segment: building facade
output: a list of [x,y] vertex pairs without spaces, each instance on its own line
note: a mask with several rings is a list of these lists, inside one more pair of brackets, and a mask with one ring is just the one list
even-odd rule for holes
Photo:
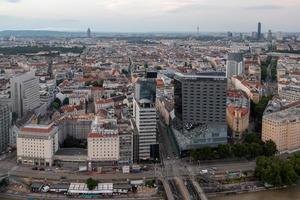
[[91,132],[88,135],[88,160],[92,162],[107,162],[107,161],[111,162],[118,161],[120,157],[119,148],[120,150],[120,139],[117,126],[117,120],[115,119],[98,119],[98,117],[96,117],[92,124],[91,128]]
[[228,81],[234,75],[240,75],[244,73],[245,69],[244,63],[243,60],[243,54],[241,53],[229,53],[226,65],[226,74]]
[[10,113],[9,106],[7,105],[0,105],[0,152],[2,152],[6,150],[10,142],[10,135],[9,137],[10,131],[11,122],[10,117]]
[[49,166],[53,166],[53,157],[59,147],[58,140],[58,128],[52,124],[46,126],[42,125],[28,125],[21,128],[19,133],[17,137],[17,157],[18,163],[25,164],[34,165]]
[[250,108],[250,101],[246,94],[245,94],[241,91],[240,91],[231,90],[227,92],[227,110],[226,115],[227,123],[229,127],[232,131],[232,136],[236,139],[240,139],[243,137],[243,133],[247,130],[249,126]]
[[151,78],[140,78],[135,85],[135,96],[133,100],[133,113],[134,121],[137,131],[137,136],[135,141],[139,144],[133,146],[138,146],[138,160],[147,160],[151,158],[150,153],[151,149],[151,145],[157,144],[156,130],[157,120],[157,116],[155,104],[156,96],[156,83],[155,79]]
[[26,73],[15,76],[11,79],[11,96],[13,104],[13,111],[17,113],[18,117],[22,117],[27,111],[33,110],[41,105],[40,95],[39,90],[39,81],[30,71]]
[[[205,146],[216,146],[219,144],[227,143],[226,105],[226,101],[227,81],[225,73],[219,72],[208,72],[210,73],[188,74],[182,74],[178,73],[175,75],[174,90],[174,97],[175,103],[174,107],[176,119],[178,120],[175,125],[180,127],[178,128],[183,130],[184,134],[178,134],[177,139],[179,146],[183,146],[182,149],[197,148]],[[195,132],[198,127],[200,129]]]
[[262,127],[262,140],[265,141],[270,140],[274,141],[278,149],[279,153],[292,152],[296,151],[300,149],[300,105],[292,107],[276,112],[268,114],[263,116]]

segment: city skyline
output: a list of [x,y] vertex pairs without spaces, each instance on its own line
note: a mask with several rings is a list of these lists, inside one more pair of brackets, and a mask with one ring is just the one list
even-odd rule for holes
[[275,31],[296,32],[300,31],[296,24],[296,20],[290,20],[300,17],[298,11],[300,7],[300,2],[293,0],[284,1],[274,0],[269,0],[262,2],[255,0],[245,0],[242,4],[236,0],[232,0],[226,1],[226,5],[219,0],[208,1],[206,0],[187,0],[183,1],[175,0],[155,0],[151,1],[123,0],[90,0],[86,1],[74,0],[44,0],[42,4],[36,0],[0,0],[0,20],[1,26],[0,30],[45,30],[68,31],[86,31],[89,26],[93,32],[196,32],[198,24],[200,32],[221,32],[225,31],[240,32],[255,32],[258,20],[262,22],[262,32],[266,32],[270,29]]

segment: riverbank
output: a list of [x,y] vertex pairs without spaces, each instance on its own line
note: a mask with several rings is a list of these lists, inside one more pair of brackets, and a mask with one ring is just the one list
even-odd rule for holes
[[271,200],[269,199],[276,200],[299,200],[300,198],[300,185],[296,185],[298,186],[287,187],[289,188],[272,189],[268,189],[260,191],[246,192],[248,193],[230,194],[225,196],[209,197],[209,200],[258,200]]

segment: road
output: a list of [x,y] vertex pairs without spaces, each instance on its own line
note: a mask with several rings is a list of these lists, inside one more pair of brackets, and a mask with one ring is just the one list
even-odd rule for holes
[[[75,181],[73,182],[85,181],[89,176],[99,180],[114,181],[150,178],[159,178],[164,181],[165,188],[169,186],[169,191],[167,191],[169,196],[173,194],[174,199],[187,198],[187,193],[192,197],[189,199],[196,199],[195,190],[198,192],[198,195],[205,195],[195,180],[195,176],[199,174],[201,170],[206,169],[216,168],[215,173],[220,174],[224,173],[227,171],[243,171],[254,170],[255,166],[255,161],[240,161],[222,162],[218,161],[214,162],[202,162],[195,164],[183,159],[178,159],[178,155],[172,141],[166,133],[167,129],[161,122],[158,126],[159,134],[160,151],[161,155],[162,165],[152,165],[152,169],[135,174],[124,174],[120,172],[113,172],[102,174],[94,172],[81,172],[81,173],[68,170],[63,170],[52,168],[48,171],[33,171],[30,166],[16,165],[16,157],[15,153],[11,153],[4,159],[0,160],[0,174],[7,174],[11,176],[22,177],[29,177],[33,179],[48,180],[61,180],[70,182]],[[183,179],[187,184],[178,184],[178,182],[182,182]]]

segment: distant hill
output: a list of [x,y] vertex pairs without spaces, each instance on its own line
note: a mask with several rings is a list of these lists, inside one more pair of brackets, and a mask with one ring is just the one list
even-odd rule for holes
[[51,31],[33,30],[6,30],[4,31],[0,31],[0,37],[8,37],[12,36],[21,37],[85,37],[87,33],[83,32],[69,32]]

